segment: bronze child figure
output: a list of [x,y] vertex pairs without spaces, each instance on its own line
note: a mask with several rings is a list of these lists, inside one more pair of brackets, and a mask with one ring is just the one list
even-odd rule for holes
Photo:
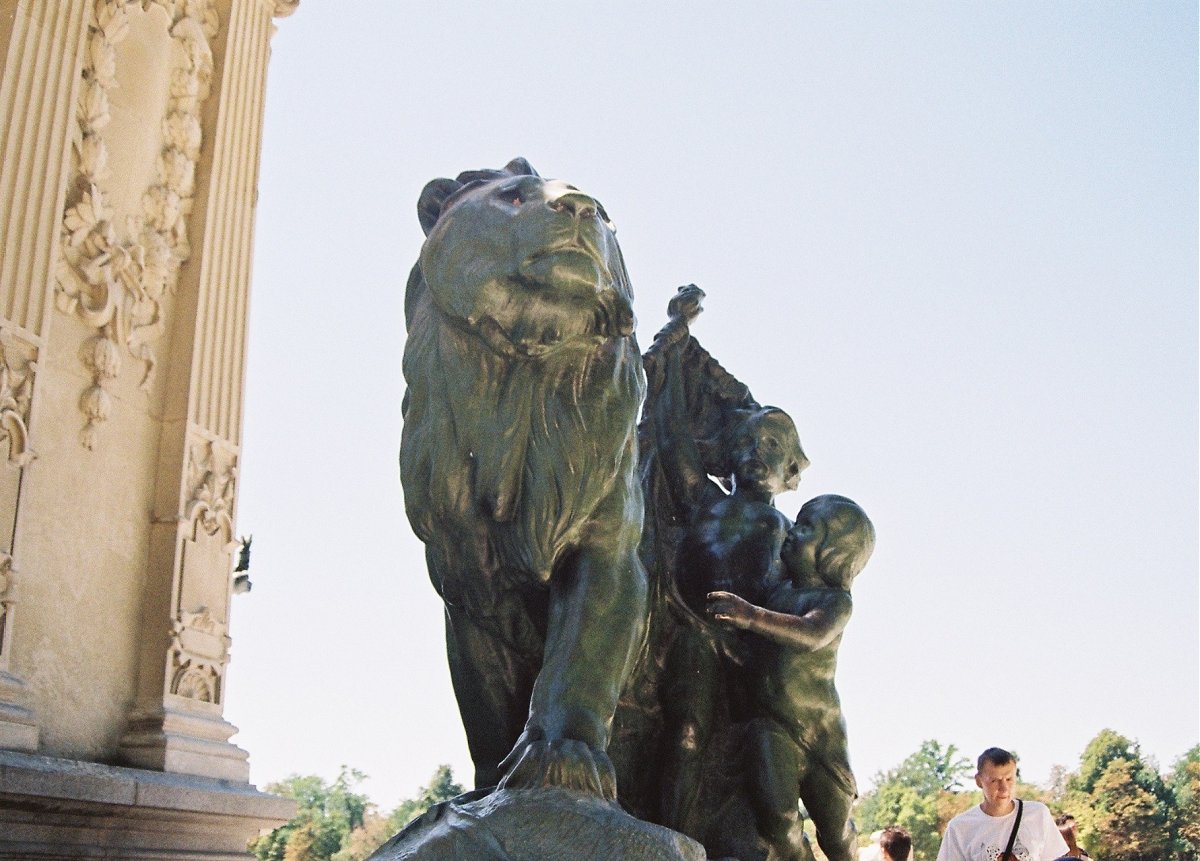
[[857,793],[847,754],[846,728],[834,682],[838,646],[852,611],[850,586],[873,552],[875,537],[873,525],[859,506],[845,497],[825,494],[804,504],[783,545],[781,556],[787,575],[767,591],[761,607],[730,591],[714,591],[708,595],[708,612],[718,623],[751,634],[752,653],[748,671],[752,702],[750,790],[760,833],[780,859],[807,861],[813,857],[802,832],[797,802],[802,800],[816,828],[818,842],[829,861],[850,861],[855,857],[856,835],[849,813]]
[[658,816],[663,823],[698,839],[704,839],[705,815],[700,807],[705,753],[715,731],[717,701],[735,699],[722,690],[733,676],[728,665],[739,662],[739,638],[704,619],[707,593],[725,589],[756,597],[760,585],[778,579],[781,549],[790,522],[772,503],[776,494],[795,489],[808,462],[790,416],[773,406],[740,409],[727,431],[724,446],[729,491],[710,479],[703,459],[688,429],[681,357],[687,325],[700,313],[703,292],[691,284],[681,288],[668,307],[670,321],[659,341],[665,383],[653,410],[655,453],[678,518],[685,525],[674,564],[674,582],[683,606],[675,608],[683,619],[666,657],[665,680],[661,698],[664,717],[662,797]]

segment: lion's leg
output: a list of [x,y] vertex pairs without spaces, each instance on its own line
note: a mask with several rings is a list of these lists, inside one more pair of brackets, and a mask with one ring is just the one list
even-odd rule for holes
[[528,705],[538,664],[520,656],[499,638],[477,625],[460,610],[446,606],[446,642],[453,687],[466,733],[470,752],[475,769],[475,788],[495,787],[501,776],[499,764],[516,742],[528,713]]
[[615,706],[644,628],[646,609],[646,575],[632,547],[616,556],[602,548],[585,548],[563,563],[552,583],[543,664],[534,686],[524,733],[504,765],[509,768],[503,785],[513,787],[549,785],[564,786],[616,798],[615,772],[606,753]]

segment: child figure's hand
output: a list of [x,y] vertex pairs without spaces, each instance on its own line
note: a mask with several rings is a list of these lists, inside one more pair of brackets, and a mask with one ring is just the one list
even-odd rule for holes
[[755,615],[757,608],[752,604],[734,593],[723,591],[714,591],[707,594],[707,611],[714,620],[724,625],[744,630],[749,627]]
[[689,323],[697,317],[702,310],[701,302],[705,295],[703,291],[695,285],[690,284],[679,287],[677,293],[670,301],[668,305],[668,316],[672,319],[682,319],[685,323]]

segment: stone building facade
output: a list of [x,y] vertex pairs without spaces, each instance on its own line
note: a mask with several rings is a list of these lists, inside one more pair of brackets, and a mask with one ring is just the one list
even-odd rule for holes
[[249,787],[247,754],[229,741],[236,729],[223,718],[245,361],[247,305],[265,78],[274,18],[292,13],[299,0],[0,0],[0,548],[0,858],[65,858],[104,848],[106,858],[243,857],[246,837],[289,816],[289,804]]

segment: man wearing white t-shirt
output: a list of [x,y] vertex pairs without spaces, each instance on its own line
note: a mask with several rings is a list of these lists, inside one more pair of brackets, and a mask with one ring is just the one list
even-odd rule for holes
[[[979,756],[975,781],[984,794],[983,803],[955,817],[948,824],[938,856],[938,861],[999,861],[1009,843],[1017,816],[1018,805],[1013,795],[1016,783],[1016,761],[1010,752],[997,748],[989,748]],[[1067,853],[1068,849],[1048,808],[1039,802],[1025,801],[1023,805],[1019,827],[1012,843],[1011,858],[1017,861],[1054,861]]]

